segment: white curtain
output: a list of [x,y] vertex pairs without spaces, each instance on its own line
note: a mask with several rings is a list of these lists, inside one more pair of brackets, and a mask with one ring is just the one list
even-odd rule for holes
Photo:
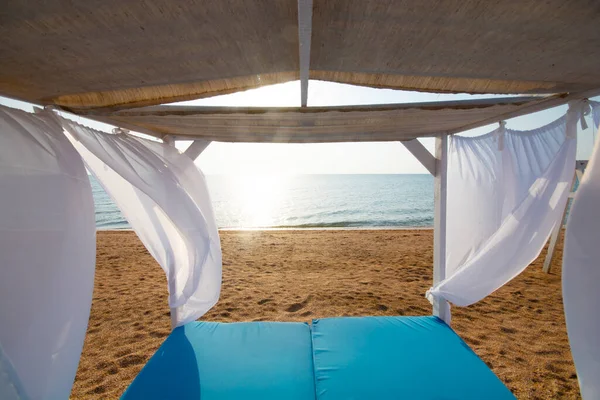
[[600,308],[600,292],[597,287],[600,282],[600,140],[596,140],[595,148],[576,193],[569,215],[565,239],[562,274],[563,298],[569,340],[578,376],[581,393],[584,400],[593,399],[600,399],[600,320],[598,316]]
[[116,203],[143,243],[165,272],[167,277],[173,328],[199,318],[218,301],[221,285],[221,253],[219,236],[208,191],[204,177],[190,158],[182,154],[174,147],[164,143],[142,139],[128,134],[109,134],[97,131],[68,120],[61,119],[69,137],[89,169]]
[[456,305],[465,306],[475,303],[502,286],[523,271],[541,252],[555,224],[559,223],[567,200],[574,174],[576,151],[576,125],[587,111],[588,102],[579,102],[571,104],[566,115],[544,127],[529,131],[516,131],[507,129],[503,126],[487,135],[476,137],[453,136],[449,140],[448,158],[446,279],[434,286],[428,293],[428,298],[436,297],[445,299]]
[[64,135],[61,127],[51,116],[44,114],[32,114],[0,106],[0,376],[0,397],[26,399],[68,399],[74,379],[82,348],[91,306],[95,261],[95,232],[94,207],[89,180],[80,157]]

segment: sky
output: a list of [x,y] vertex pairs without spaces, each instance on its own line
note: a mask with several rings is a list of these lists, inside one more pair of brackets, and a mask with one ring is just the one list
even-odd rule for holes
[[[287,175],[304,174],[427,173],[425,169],[399,142],[371,143],[291,144],[267,144],[223,143],[212,142],[195,162],[208,175],[232,174],[237,175]],[[436,94],[384,89],[377,89],[327,82],[310,80],[308,94],[308,106],[331,106],[460,100],[493,97],[492,95]],[[213,106],[267,106],[288,107],[300,106],[300,81],[293,81],[237,93],[174,104]],[[507,127],[513,129],[533,129],[544,125],[562,116],[568,110],[566,105],[529,115],[507,120]],[[583,131],[579,127],[577,159],[588,159],[592,149],[595,133],[590,129]],[[78,117],[72,119],[101,130],[109,130],[110,126]],[[496,124],[461,133],[470,136],[485,134],[496,128]],[[27,109],[32,109],[27,104],[0,97],[0,104]],[[433,153],[434,138],[418,139]],[[177,142],[177,147],[184,150],[191,142]]]

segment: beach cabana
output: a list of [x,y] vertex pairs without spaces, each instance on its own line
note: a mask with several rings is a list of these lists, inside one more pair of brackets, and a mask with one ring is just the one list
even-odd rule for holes
[[[521,2],[283,0],[198,2],[192,1],[65,1],[25,2],[8,0],[0,15],[0,95],[41,106],[34,114],[3,107],[0,111],[0,190],[4,212],[0,216],[0,398],[68,399],[77,367],[91,305],[95,255],[93,203],[84,164],[110,194],[167,277],[173,331],[125,393],[122,398],[254,398],[343,399],[347,398],[494,399],[513,398],[509,390],[451,329],[450,304],[465,306],[480,300],[520,273],[539,253],[562,218],[575,168],[577,124],[600,123],[600,104],[587,99],[600,95],[600,37],[597,33],[600,12],[595,5],[579,1]],[[197,320],[219,300],[222,252],[205,179],[193,162],[212,141],[265,143],[400,142],[435,176],[435,213],[433,286],[427,294],[433,305],[433,316],[401,317],[327,318],[307,324],[265,322],[225,324]],[[592,315],[600,300],[590,283],[598,276],[597,251],[592,241],[572,238],[597,238],[599,231],[584,215],[593,215],[598,163],[590,162],[590,176],[574,206],[575,221],[569,226],[565,264],[565,310],[583,398],[598,398],[599,322],[580,315]],[[309,78],[372,87],[447,93],[497,94],[490,99],[345,107],[307,107]],[[165,103],[201,98],[300,79],[300,108],[238,108],[169,106]],[[567,114],[530,132],[507,129],[507,119],[567,104]],[[114,133],[101,132],[72,120],[73,115],[118,126]],[[459,132],[496,123],[499,127],[478,138],[460,137]],[[417,138],[436,137],[435,155],[428,152]],[[183,155],[172,145],[177,139],[194,141]],[[155,140],[142,139],[131,131],[153,136]]]

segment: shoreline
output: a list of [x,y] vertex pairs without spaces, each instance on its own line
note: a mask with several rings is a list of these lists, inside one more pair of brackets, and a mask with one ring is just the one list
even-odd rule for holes
[[[305,227],[255,227],[244,228],[242,227],[222,228],[218,228],[218,232],[235,232],[276,231],[338,231],[336,230],[345,231],[396,231],[433,230],[433,226],[410,226],[406,227],[402,226],[395,227],[392,226],[388,227]],[[133,232],[133,229],[129,228],[118,229],[110,228],[105,229],[97,227],[96,232]]]

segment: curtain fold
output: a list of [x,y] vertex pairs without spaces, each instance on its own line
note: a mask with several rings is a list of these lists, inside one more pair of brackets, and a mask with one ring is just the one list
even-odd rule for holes
[[[571,103],[566,115],[543,127],[528,131],[518,131],[507,129],[503,126],[486,135],[475,137],[454,136],[449,138],[448,160],[446,278],[428,291],[427,295],[430,300],[434,297],[443,298],[456,305],[465,306],[475,303],[499,288],[519,274],[539,255],[555,225],[560,222],[567,200],[574,174],[576,151],[576,125],[589,111],[586,101]],[[598,103],[592,105],[596,114]]]
[[159,142],[147,140],[126,134],[109,134],[97,131],[65,119],[60,119],[68,136],[87,166],[119,208],[150,253],[157,261],[166,274],[173,327],[180,326],[200,317],[216,304],[220,294],[222,261],[219,236],[204,176],[189,157],[182,154],[173,146]]
[[584,400],[600,398],[600,320],[597,315],[600,304],[600,293],[597,286],[600,281],[600,140],[597,140],[591,157],[577,191],[570,212],[565,237],[562,274],[563,298],[568,335],[578,377],[581,393]]
[[62,127],[48,113],[32,114],[0,106],[0,240],[0,398],[39,399],[68,399],[74,381],[87,327],[92,299],[95,262],[95,230],[94,207],[90,182],[80,157],[63,133]]

